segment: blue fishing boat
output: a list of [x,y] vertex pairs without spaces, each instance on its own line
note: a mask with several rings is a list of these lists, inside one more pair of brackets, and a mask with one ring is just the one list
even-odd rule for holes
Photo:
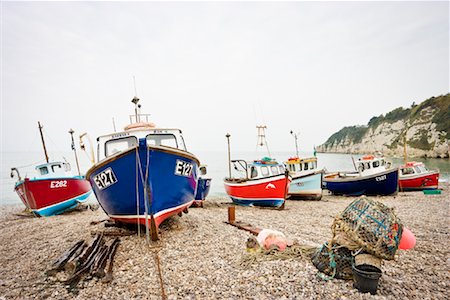
[[322,197],[322,176],[323,170],[317,168],[317,158],[315,157],[305,158],[293,157],[284,163],[292,179],[292,180],[289,186],[288,196],[290,200],[320,200]]
[[356,196],[363,195],[390,195],[396,193],[398,189],[398,168],[390,168],[390,164],[383,157],[365,156],[355,163],[355,166],[358,171],[345,173],[341,172],[332,173],[324,175],[323,181],[324,187],[334,194],[339,195]]
[[197,188],[195,196],[194,205],[197,206],[203,207],[203,203],[206,199],[207,195],[209,194],[211,182],[211,178],[206,177],[207,172],[206,169],[206,165],[201,165],[200,168],[200,173],[197,184]]
[[193,203],[197,185],[199,161],[196,156],[187,151],[181,130],[169,128],[158,128],[152,123],[148,122],[149,115],[140,114],[140,108],[137,104],[139,100],[136,96],[132,101],[135,105],[135,115],[130,117],[131,124],[125,127],[124,131],[111,133],[97,138],[97,163],[87,171],[87,177],[91,183],[95,194],[101,206],[111,219],[117,222],[145,225],[150,231],[152,240],[158,239],[158,226],[167,218],[173,215],[187,212],[187,208]]

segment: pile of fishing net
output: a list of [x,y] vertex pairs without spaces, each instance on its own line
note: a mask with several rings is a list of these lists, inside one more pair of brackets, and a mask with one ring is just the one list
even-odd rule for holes
[[333,236],[331,240],[323,244],[312,256],[312,261],[318,270],[324,274],[319,275],[324,279],[330,279],[334,278],[345,279],[353,279],[353,266],[371,266],[380,269],[382,259],[390,260],[394,259],[395,254],[398,248],[402,234],[403,227],[401,222],[395,214],[392,209],[380,202],[372,200],[363,196],[355,200],[339,215],[334,220],[332,227]]

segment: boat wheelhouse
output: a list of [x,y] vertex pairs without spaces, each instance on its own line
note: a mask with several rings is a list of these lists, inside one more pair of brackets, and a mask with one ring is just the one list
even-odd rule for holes
[[284,163],[292,179],[289,188],[288,195],[289,199],[303,199],[320,200],[322,196],[322,176],[323,170],[317,168],[317,157],[302,158],[296,157],[290,158]]
[[357,196],[358,195],[388,195],[396,193],[398,188],[398,168],[391,168],[391,163],[386,161],[384,157],[376,157],[371,155],[361,157],[354,164],[357,172],[338,172],[325,174],[323,178],[324,187],[334,194],[339,195]]
[[[148,115],[138,114],[137,103],[140,100],[135,97],[132,102],[136,105],[136,114],[130,117],[131,124],[125,127],[124,131],[111,133],[97,138],[97,163],[87,172],[87,176],[91,183],[100,205],[110,218],[117,222],[145,225],[151,232],[152,241],[158,239],[158,227],[166,218],[184,211],[193,203],[197,185],[199,161],[196,156],[187,151],[181,130],[174,128],[158,128],[152,123],[148,122]],[[141,121],[145,117],[147,121]]]
[[400,166],[399,187],[401,191],[416,190],[430,190],[438,188],[439,178],[439,171],[435,170],[428,170],[423,162],[408,162],[404,165]]
[[207,176],[207,170],[206,165],[201,165],[199,168],[199,176],[198,180],[196,193],[195,196],[194,205],[198,207],[198,206],[203,207],[203,203],[206,199],[206,198],[209,193],[211,185],[211,178]]
[[286,173],[284,165],[279,163],[275,160],[266,157],[261,160],[256,160],[251,162],[247,162],[243,160],[232,160],[231,163],[234,164],[236,170],[241,173],[241,177],[224,179],[225,190],[235,204],[247,206],[264,206],[279,207],[283,205],[285,200],[290,179]]

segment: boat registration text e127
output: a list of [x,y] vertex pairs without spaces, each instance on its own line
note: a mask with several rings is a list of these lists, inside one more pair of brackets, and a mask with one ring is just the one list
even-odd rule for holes
[[104,189],[108,187],[117,182],[117,179],[114,173],[110,167],[94,176],[94,181],[99,189]]

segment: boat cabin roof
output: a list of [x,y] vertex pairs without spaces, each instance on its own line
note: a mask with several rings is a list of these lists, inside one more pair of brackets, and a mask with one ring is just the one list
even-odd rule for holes
[[302,158],[296,157],[291,157],[284,163],[287,164],[293,164],[309,162],[313,162],[317,161],[317,157]]
[[99,136],[97,139],[97,159],[98,161],[133,147],[138,146],[139,140],[145,138],[148,146],[164,146],[187,151],[182,134],[181,129],[169,128],[156,128],[150,123],[133,123],[131,127],[127,126],[125,131],[112,133],[107,135]]
[[[256,160],[249,162],[245,162],[242,160],[234,160],[231,162],[235,163],[235,169],[239,171],[244,171],[246,178],[251,179],[257,179],[269,177],[284,174],[285,169],[284,165],[277,162],[276,160],[268,158],[264,158],[260,160]],[[238,170],[236,163],[239,165],[242,170]]]
[[49,163],[38,165],[35,168],[38,174],[39,175],[35,178],[46,178],[57,177],[72,176],[70,164],[66,162],[49,162]]

